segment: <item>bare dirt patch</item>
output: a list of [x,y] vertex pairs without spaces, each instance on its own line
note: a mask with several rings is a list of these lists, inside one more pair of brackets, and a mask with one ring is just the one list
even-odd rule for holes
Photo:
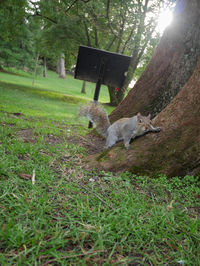
[[[78,131],[76,130],[78,125],[73,126],[69,126],[69,127],[65,125],[64,126],[56,122],[51,122],[53,123],[64,132],[61,136],[56,136],[52,134],[50,136],[50,134],[44,137],[45,142],[48,144],[53,145],[63,143],[64,139],[68,142],[85,148],[87,153],[89,155],[102,152],[105,148],[105,139],[99,135],[97,135],[96,131],[92,130],[90,133],[85,136],[82,136],[76,132]],[[23,129],[19,130],[16,134],[17,138],[23,139],[22,140],[26,143],[30,143],[34,144],[37,140],[37,136],[33,134],[33,129],[29,128],[27,129]],[[15,118],[19,119],[19,118],[32,121],[32,118],[26,118],[26,116],[22,113],[16,113],[18,112],[13,113],[9,112],[1,111],[0,112],[6,113],[9,116],[15,117]],[[15,123],[1,123],[2,126],[15,126]],[[73,131],[73,136],[69,136],[66,131]]]
[[79,146],[84,147],[89,155],[101,152],[104,150],[105,150],[105,139],[93,133],[90,133],[85,136],[78,136],[68,137],[66,138],[68,142],[79,145]]
[[49,135],[45,137],[45,141],[46,143],[51,145],[58,144],[62,143],[63,141],[63,137],[59,137],[51,134],[52,135]]
[[25,143],[36,143],[36,141],[37,141],[35,136],[34,135],[32,131],[32,129],[22,129],[16,133],[17,137],[22,139]]

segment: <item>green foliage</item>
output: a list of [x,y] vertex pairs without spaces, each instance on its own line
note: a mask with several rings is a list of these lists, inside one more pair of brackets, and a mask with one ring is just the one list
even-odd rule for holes
[[[1,40],[0,49],[0,65],[12,67],[21,68],[21,69],[26,68],[30,71],[33,70],[34,66],[34,51],[33,42],[29,40],[31,39],[26,39],[24,34],[24,39],[18,39],[14,41],[16,42],[5,41]],[[31,36],[30,32],[27,31],[26,37]]]
[[33,38],[33,33],[31,30],[29,21],[26,20],[26,9],[27,2],[22,0],[18,1],[8,0],[5,4],[1,3],[0,14],[0,23],[5,26],[0,28],[0,66],[12,66],[20,68],[24,68],[25,67],[32,71],[34,62],[34,56],[35,52]]
[[[66,67],[69,71],[76,62],[76,58],[79,44],[85,42],[84,40],[85,36],[83,30],[82,25],[80,22],[80,18],[77,13],[77,9],[73,8],[67,12],[68,8],[68,3],[61,1],[42,1],[42,0],[38,2],[39,14],[41,19],[40,24],[39,30],[37,36],[38,49],[40,52],[41,56],[44,56],[48,58],[52,61],[54,60],[54,65],[62,53],[66,54],[65,55]],[[33,9],[34,12],[36,12],[36,19],[37,15],[37,9]]]
[[0,5],[0,24],[2,25],[0,28],[0,35],[3,40],[8,41],[8,40],[13,41],[15,40],[16,36],[19,36],[23,35],[25,19],[26,10],[25,10],[27,6],[27,1],[25,0],[17,0],[19,1],[13,0],[1,0]]

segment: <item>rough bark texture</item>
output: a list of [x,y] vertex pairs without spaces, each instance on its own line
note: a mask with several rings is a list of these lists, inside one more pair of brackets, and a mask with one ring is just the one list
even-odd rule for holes
[[123,117],[135,115],[138,111],[145,115],[150,113],[154,116],[158,114],[175,96],[184,85],[190,77],[196,65],[200,52],[200,2],[197,0],[180,0],[178,4],[182,3],[182,10],[177,6],[174,13],[174,21],[171,26],[166,29],[155,52],[155,53],[143,74],[128,95],[112,113],[110,116],[111,122]]
[[129,151],[127,151],[123,148],[123,144],[120,143],[110,150],[107,150],[103,153],[91,156],[86,159],[86,164],[89,168],[94,167],[101,169],[112,171],[121,171],[128,170],[139,175],[148,175],[155,176],[161,173],[171,176],[183,176],[187,174],[194,175],[200,175],[200,59],[190,79],[166,108],[153,120],[153,124],[161,126],[162,130],[160,133],[152,133],[134,140]]

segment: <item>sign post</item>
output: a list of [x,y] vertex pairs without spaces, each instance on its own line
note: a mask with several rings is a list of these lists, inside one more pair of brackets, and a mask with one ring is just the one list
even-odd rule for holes
[[[96,86],[93,100],[97,103],[99,95],[101,84],[112,86],[116,88],[121,88],[123,84],[130,62],[131,57],[98,49],[85,46],[80,46],[76,65],[75,74],[74,78],[82,80],[96,83]],[[92,128],[92,123],[90,120],[88,128]]]

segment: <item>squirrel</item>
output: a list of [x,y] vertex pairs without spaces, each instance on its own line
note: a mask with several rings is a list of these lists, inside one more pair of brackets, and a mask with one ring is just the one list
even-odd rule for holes
[[93,104],[86,105],[81,107],[79,111],[79,116],[84,116],[88,117],[91,122],[95,123],[97,132],[102,136],[106,138],[106,148],[111,148],[117,141],[124,140],[124,145],[127,150],[130,148],[130,140],[135,138],[136,136],[140,136],[145,134],[148,132],[160,132],[161,128],[159,127],[154,128],[151,124],[151,115],[143,116],[139,113],[131,118],[122,118],[116,121],[111,125],[107,114],[105,110],[96,102],[91,103]]

